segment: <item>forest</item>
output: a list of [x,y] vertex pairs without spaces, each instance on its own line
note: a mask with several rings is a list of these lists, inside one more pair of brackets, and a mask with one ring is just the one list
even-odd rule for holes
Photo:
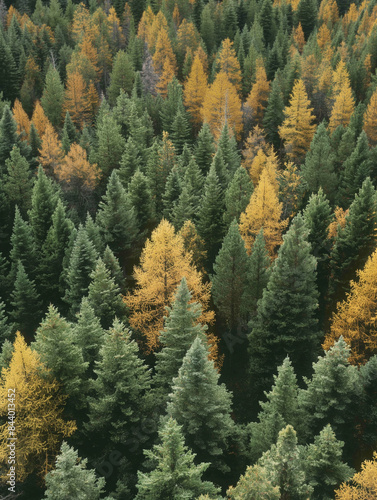
[[377,0],[321,0],[91,0],[0,0],[0,498],[10,500],[373,500],[377,499]]

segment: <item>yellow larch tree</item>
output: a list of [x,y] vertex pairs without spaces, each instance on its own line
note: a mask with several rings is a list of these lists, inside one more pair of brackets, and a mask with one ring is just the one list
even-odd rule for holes
[[47,126],[50,123],[43,109],[39,100],[37,100],[34,107],[34,111],[33,112],[31,121],[32,121],[40,137],[44,134]]
[[197,55],[199,55],[199,57],[202,63],[204,71],[207,76],[208,72],[208,56],[204,49],[203,48],[201,44],[198,48],[194,55],[194,57]]
[[155,17],[155,16],[150,5],[148,5],[148,7],[144,10],[138,26],[138,37],[145,41],[148,45],[150,50],[150,40],[148,40],[150,29],[154,21]]
[[341,229],[345,227],[347,221],[346,220],[349,210],[344,210],[344,209],[340,207],[336,207],[334,211],[334,219],[329,225],[328,238],[330,239],[334,239],[336,238],[338,234],[339,228]]
[[319,14],[318,16],[320,21],[327,25],[330,30],[339,19],[339,15],[338,6],[336,0],[322,0],[319,10]]
[[168,33],[169,29],[168,23],[163,13],[160,10],[157,15],[153,19],[152,23],[146,33],[147,38],[146,39],[150,52],[153,53],[156,47],[158,36],[161,30],[165,30],[166,33]]
[[123,33],[119,18],[118,17],[115,8],[111,6],[109,13],[107,17],[109,29],[109,33],[111,45],[113,52],[114,53],[122,47],[124,47],[125,41],[125,36]]
[[243,160],[243,165],[245,169],[249,171],[251,167],[252,163],[260,150],[264,152],[267,150],[267,146],[264,134],[264,130],[257,125],[249,132],[249,134],[244,144],[244,148],[242,152]]
[[215,81],[208,88],[206,92],[201,111],[202,116],[204,121],[207,121],[216,140],[218,139],[225,123],[227,123],[230,130],[234,129],[237,137],[239,140],[243,127],[242,118],[241,101],[235,87],[229,80],[227,76],[224,72],[220,71],[217,75]]
[[252,119],[260,125],[262,124],[263,117],[264,111],[266,107],[268,102],[268,98],[270,90],[270,83],[267,79],[267,77],[263,61],[260,57],[256,63],[256,80],[252,87],[245,104],[251,111]]
[[[61,393],[60,385],[51,377],[39,358],[38,354],[29,347],[21,334],[17,331],[13,353],[8,369],[2,368],[0,383],[0,416],[3,423],[0,427],[0,460],[3,482],[7,480],[6,474],[9,470],[9,444],[15,444],[15,465],[17,482],[22,483],[31,473],[36,473],[42,478],[52,469],[62,441],[76,430],[75,422],[63,420],[63,410],[67,397]],[[15,412],[15,436],[11,436],[8,429],[8,409]],[[8,398],[14,394],[15,400],[13,404]],[[13,437],[17,437],[15,441],[9,440]]]
[[169,83],[172,81],[175,75],[174,69],[169,59],[167,57],[165,60],[160,78],[157,84],[156,85],[156,89],[164,99],[167,97]]
[[339,126],[347,127],[350,121],[351,115],[353,114],[355,107],[355,103],[354,98],[352,94],[352,90],[348,79],[345,79],[342,84],[339,92],[336,97],[331,113],[329,124],[329,129],[331,133]]
[[251,196],[250,201],[245,211],[241,214],[239,227],[240,233],[245,243],[246,249],[250,255],[252,246],[262,226],[267,249],[271,257],[275,257],[277,248],[282,242],[282,231],[286,228],[288,221],[281,221],[283,203],[279,203],[278,194],[270,179],[269,174],[266,169],[262,173],[258,185]]
[[248,170],[254,186],[255,188],[258,184],[262,173],[265,169],[276,192],[278,189],[277,175],[278,167],[278,159],[273,147],[270,146],[265,148],[265,150],[260,149],[251,164]]
[[17,124],[17,132],[20,134],[24,134],[24,138],[28,139],[30,127],[30,121],[27,114],[24,110],[21,103],[17,98],[14,103],[13,110],[13,115],[15,120]]
[[247,170],[253,183],[255,188],[259,180],[261,174],[266,165],[267,161],[267,155],[263,149],[259,149],[256,155],[250,163],[244,162],[244,166]]
[[240,92],[241,88],[242,75],[240,65],[234,48],[233,47],[233,42],[227,37],[222,43],[219,56],[219,61],[220,71],[226,74],[230,82],[234,85],[238,92]]
[[372,356],[377,353],[377,298],[376,294],[377,284],[377,250],[369,258],[362,270],[358,271],[358,281],[351,281],[351,288],[346,300],[338,304],[337,310],[333,316],[330,331],[326,337],[323,346],[327,351],[341,335],[350,347],[351,351],[349,361],[354,364],[363,364]]
[[201,110],[207,89],[207,76],[200,58],[199,54],[197,53],[194,59],[190,73],[184,87],[184,103],[192,118],[192,122],[197,129],[201,126],[202,120]]
[[42,136],[42,142],[40,152],[38,159],[40,163],[44,168],[44,169],[49,175],[53,175],[56,169],[60,164],[62,160],[63,156],[63,152],[61,143],[58,138],[58,136],[52,125],[48,122],[45,132]]
[[165,307],[170,306],[176,289],[182,278],[186,278],[188,286],[193,295],[193,301],[198,302],[202,305],[202,314],[198,320],[202,323],[211,323],[214,318],[214,313],[208,309],[210,297],[210,283],[203,284],[202,276],[192,264],[192,255],[185,251],[182,235],[175,233],[174,228],[169,222],[163,219],[147,241],[141,255],[140,266],[134,268],[134,275],[136,286],[133,294],[129,293],[125,299],[130,311],[129,321],[131,327],[141,332],[144,337],[145,347],[147,352],[155,351],[159,346],[159,334],[163,327],[163,319],[166,312]]
[[184,19],[180,25],[177,34],[177,41],[178,49],[183,55],[187,52],[190,48],[193,54],[197,49],[200,41],[200,36],[193,23]]
[[88,107],[88,111],[90,119],[90,122],[93,123],[95,119],[100,103],[99,96],[95,86],[93,82],[90,82],[87,91],[87,95],[86,95]]
[[301,23],[299,23],[297,27],[294,31],[294,40],[298,49],[298,50],[301,55],[305,44],[305,36],[302,27]]
[[91,25],[91,20],[89,11],[82,2],[78,4],[74,11],[72,26],[71,31],[72,36],[75,42],[79,42],[82,38],[86,32],[90,31]]
[[349,75],[344,61],[340,60],[337,65],[335,70],[333,74],[332,83],[333,98],[334,97],[335,97],[341,92],[344,81],[347,80],[349,83]]
[[63,109],[63,116],[68,111],[74,123],[79,126],[82,127],[84,123],[88,121],[88,117],[90,113],[89,103],[88,103],[86,86],[82,75],[77,71],[69,74],[67,79]]
[[362,464],[360,472],[355,474],[349,483],[343,483],[335,492],[335,500],[372,500],[377,498],[377,453],[374,452],[372,460],[365,460]]
[[377,144],[377,90],[375,90],[371,97],[370,101],[364,115],[364,129],[367,135],[371,145],[374,146]]
[[176,58],[174,54],[168,34],[168,33],[165,29],[161,29],[159,33],[157,39],[156,45],[155,52],[153,56],[153,62],[155,70],[160,74],[162,73],[166,61],[169,61],[170,65],[175,75],[177,70],[177,65]]
[[331,33],[329,29],[326,24],[322,24],[319,29],[318,32],[317,37],[317,41],[319,48],[320,48],[322,52],[326,46],[327,47],[331,42]]
[[97,166],[97,164],[90,164],[87,158],[87,151],[74,142],[71,146],[69,151],[62,161],[55,167],[55,173],[58,179],[77,189],[84,187],[93,190],[96,186],[100,177],[100,170]]
[[281,138],[285,143],[285,148],[289,159],[295,162],[301,162],[309,148],[315,132],[315,125],[312,123],[314,119],[313,110],[310,106],[310,102],[307,95],[303,81],[299,78],[294,84],[289,104],[284,110],[285,120],[279,128],[279,133]]

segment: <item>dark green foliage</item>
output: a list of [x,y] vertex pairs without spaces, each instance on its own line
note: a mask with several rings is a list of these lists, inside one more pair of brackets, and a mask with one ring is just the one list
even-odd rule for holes
[[132,177],[141,166],[142,160],[139,154],[139,150],[137,146],[131,136],[127,140],[120,164],[120,168],[118,172],[119,177],[124,187],[127,187]]
[[212,165],[213,165],[221,187],[223,192],[224,191],[225,191],[228,185],[230,175],[225,164],[223,156],[220,148],[219,148],[213,158]]
[[362,426],[361,426],[358,438],[360,448],[363,453],[373,453],[377,439],[377,403],[376,405],[377,398],[376,391],[377,387],[376,383],[377,377],[377,356],[373,356],[368,360],[366,364],[361,366],[359,371],[362,388],[361,396],[359,400],[359,410],[358,412],[361,416]]
[[281,140],[278,131],[278,127],[283,123],[284,117],[284,112],[283,114],[284,106],[283,95],[279,75],[279,73],[277,73],[272,83],[267,105],[264,116],[263,123],[266,139],[273,144],[274,148],[279,151],[281,144]]
[[183,188],[187,189],[190,201],[193,207],[194,215],[195,220],[198,211],[202,194],[204,182],[204,178],[195,160],[194,156],[191,156],[190,160],[184,170],[183,184]]
[[13,327],[9,322],[8,316],[7,316],[5,303],[2,301],[0,301],[0,345],[6,340],[12,341],[13,343],[14,339],[13,336],[14,332],[14,328]]
[[110,104],[114,105],[119,94],[121,89],[126,93],[130,95],[132,91],[135,75],[133,65],[128,54],[123,51],[119,51],[116,56],[114,60],[113,67],[110,79],[110,84],[108,89],[108,93],[109,99]]
[[185,356],[177,378],[173,379],[173,391],[170,396],[170,400],[167,407],[168,415],[173,417],[183,428],[186,443],[197,455],[197,461],[207,461],[211,463],[211,469],[226,472],[228,469],[224,455],[228,448],[231,436],[234,432],[234,424],[231,418],[231,395],[227,390],[224,384],[218,384],[219,375],[216,370],[212,361],[208,361],[208,347],[197,337]]
[[31,203],[33,180],[32,181],[29,165],[26,159],[21,155],[18,147],[14,146],[10,154],[10,158],[6,160],[7,174],[5,177],[4,187],[4,191],[6,195],[12,212],[17,204],[18,207],[23,218],[27,216],[27,211],[31,208]]
[[248,305],[248,288],[254,286],[249,281],[249,262],[245,247],[244,242],[239,233],[237,221],[233,220],[225,237],[221,248],[217,256],[213,267],[212,286],[212,296],[222,322],[222,329],[234,335],[241,327],[245,326],[249,312]]
[[5,161],[9,157],[14,145],[16,145],[18,141],[17,127],[16,123],[8,106],[7,105],[4,109],[2,117],[0,121],[0,168],[4,173]]
[[181,154],[183,149],[184,145],[188,143],[190,139],[190,135],[191,129],[188,117],[186,112],[182,106],[180,106],[174,118],[173,122],[171,126],[171,138],[173,142],[177,154]]
[[30,126],[29,137],[29,142],[31,151],[30,155],[33,160],[33,166],[37,166],[37,158],[39,154],[39,150],[41,147],[42,143],[36,128],[35,127],[33,123],[32,122]]
[[225,193],[225,203],[226,209],[224,213],[224,223],[228,226],[235,217],[239,223],[239,218],[241,214],[246,208],[249,202],[254,189],[254,187],[249,175],[244,167],[240,166],[236,171]]
[[71,145],[75,142],[77,142],[77,132],[72,120],[68,111],[67,110],[65,117],[63,129],[62,134],[62,144],[64,152],[67,154],[69,150]]
[[207,123],[204,123],[198,135],[197,142],[195,146],[194,153],[195,159],[203,175],[207,175],[210,168],[212,162],[212,158],[215,152],[214,139],[209,126]]
[[238,150],[236,141],[234,135],[229,133],[229,129],[227,123],[225,123],[218,141],[217,147],[219,152],[220,150],[222,155],[226,169],[227,174],[229,179],[231,179],[236,171],[239,167],[241,163],[241,159]]
[[308,232],[302,216],[298,215],[294,219],[288,232],[283,237],[283,242],[273,266],[268,284],[258,305],[257,317],[251,321],[251,332],[249,338],[250,372],[251,378],[255,383],[256,394],[259,399],[262,390],[270,386],[272,380],[273,368],[281,363],[288,354],[296,372],[300,376],[309,374],[318,346],[319,337],[317,316],[318,300],[318,293],[316,285],[316,259],[311,255],[310,246],[307,240]]
[[260,11],[259,20],[263,30],[263,34],[264,40],[266,44],[272,46],[274,39],[274,26],[272,21],[273,15],[273,8],[271,0],[263,0],[263,3],[261,4]]
[[125,140],[121,133],[121,128],[118,124],[113,116],[106,111],[97,125],[97,145],[96,149],[92,154],[93,158],[93,162],[97,163],[103,174],[106,179],[111,174],[112,170],[118,168],[125,148]]
[[300,21],[306,40],[307,40],[314,29],[316,25],[317,19],[317,2],[314,0],[300,0],[297,11],[297,18],[299,23]]
[[120,289],[123,294],[125,293],[126,289],[126,283],[124,278],[123,273],[118,260],[108,245],[107,245],[103,254],[102,259],[110,273],[111,276],[116,284]]
[[62,109],[64,97],[64,86],[61,81],[58,70],[51,65],[48,70],[46,76],[45,85],[41,101],[42,106],[48,119],[54,127],[59,127],[62,120]]
[[13,101],[17,96],[19,92],[19,82],[20,76],[12,53],[9,47],[6,42],[2,30],[0,33],[0,80],[2,83],[2,89],[5,98]]
[[192,200],[189,191],[185,185],[181,192],[177,201],[174,205],[171,216],[173,224],[176,230],[179,231],[185,222],[185,221],[194,219],[196,212],[194,204],[196,200]]
[[90,240],[93,244],[98,253],[100,254],[104,251],[105,247],[105,243],[99,227],[88,212],[85,222],[85,230]]
[[176,115],[179,110],[183,111],[183,97],[182,86],[175,77],[174,77],[168,85],[167,89],[168,91],[166,99],[163,101],[162,106],[160,113],[163,127],[163,130],[168,132],[170,135],[173,131],[173,125]]
[[132,205],[135,211],[139,233],[144,236],[147,235],[152,227],[155,216],[155,209],[150,188],[149,189],[148,178],[138,169],[137,169],[128,186],[129,197]]
[[22,262],[28,276],[34,278],[36,274],[36,269],[37,257],[35,241],[33,235],[30,225],[22,219],[21,214],[16,206],[13,229],[11,237],[11,245],[10,258],[11,264],[10,281],[14,283],[18,267],[18,261]]
[[145,455],[149,460],[154,468],[151,472],[147,473],[138,472],[137,494],[134,500],[159,500],[171,498],[177,500],[182,500],[190,498],[198,498],[198,495],[205,494],[216,495],[219,491],[212,482],[202,480],[202,476],[208,467],[209,463],[200,463],[197,465],[194,463],[195,455],[184,443],[185,441],[182,433],[182,429],[172,417],[165,421],[159,430],[159,436],[161,444],[155,445],[152,450],[145,451]]
[[167,178],[165,189],[162,199],[164,208],[163,212],[163,216],[169,220],[172,220],[172,216],[173,210],[178,200],[179,196],[181,192],[181,183],[178,168],[174,165]]
[[204,8],[201,15],[200,29],[200,33],[205,45],[208,54],[211,54],[215,47],[216,36],[215,35],[215,26],[210,6],[207,4]]
[[13,354],[13,345],[10,341],[6,339],[3,343],[1,347],[0,360],[0,370],[2,370],[2,368],[8,368]]

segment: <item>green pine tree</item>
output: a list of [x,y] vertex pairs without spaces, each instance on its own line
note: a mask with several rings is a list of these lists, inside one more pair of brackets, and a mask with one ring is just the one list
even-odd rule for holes
[[213,165],[220,184],[221,188],[223,192],[227,189],[230,175],[225,164],[221,149],[219,147],[216,153],[213,158],[213,160],[211,166]]
[[21,215],[25,218],[29,209],[31,208],[31,202],[33,182],[28,161],[22,156],[18,147],[14,146],[10,154],[10,157],[6,160],[7,174],[5,177],[4,190],[13,211],[16,204],[20,211]]
[[54,127],[58,127],[61,125],[62,117],[62,109],[64,98],[64,85],[62,84],[58,70],[54,66],[50,65],[46,75],[45,84],[43,94],[41,99],[41,103],[48,119]]
[[121,293],[125,294],[126,290],[126,284],[125,280],[119,261],[114,254],[108,245],[107,245],[103,254],[102,259],[110,273],[111,276],[116,284],[120,288]]
[[241,159],[238,150],[236,140],[234,134],[229,134],[229,129],[227,123],[225,123],[219,138],[217,146],[219,152],[220,150],[223,158],[228,176],[231,179],[236,171],[241,165]]
[[128,191],[131,203],[135,211],[139,233],[143,237],[149,236],[152,229],[155,218],[155,209],[151,191],[149,187],[148,178],[142,173],[140,169],[137,169],[131,179],[128,187]]
[[74,124],[68,111],[67,110],[65,117],[64,124],[62,132],[62,146],[65,153],[66,154],[69,152],[70,148],[73,143],[77,142],[78,137],[75,125]]
[[176,420],[169,418],[164,422],[159,430],[159,437],[161,444],[154,445],[152,450],[146,450],[145,455],[149,460],[153,469],[148,473],[138,472],[137,494],[134,500],[161,500],[169,498],[179,500],[198,498],[199,495],[204,494],[217,495],[219,491],[212,482],[202,480],[202,476],[209,466],[209,463],[200,463],[197,465],[194,463],[195,455],[184,443],[185,441],[182,432],[182,426],[178,425]]
[[0,346],[6,340],[13,341],[14,339],[14,326],[9,323],[9,319],[6,310],[6,306],[4,302],[0,300]]
[[0,359],[0,370],[8,368],[13,355],[13,343],[6,339],[2,344],[1,348]]
[[27,221],[24,221],[17,206],[16,207],[12,234],[11,237],[11,248],[9,256],[10,257],[11,267],[9,278],[10,282],[14,283],[18,267],[18,261],[22,262],[28,276],[32,278],[36,278],[36,273],[37,255],[35,242],[31,228]]
[[109,99],[110,104],[114,105],[119,94],[121,89],[126,93],[130,95],[132,91],[133,86],[135,77],[135,73],[132,62],[128,54],[121,50],[117,52],[114,60],[113,67],[110,78],[110,84],[108,89],[108,93]]
[[194,154],[196,162],[201,170],[202,174],[206,176],[210,168],[212,162],[213,156],[215,153],[214,139],[209,126],[207,123],[204,123],[198,135],[196,144],[194,150]]
[[167,90],[168,90],[166,99],[162,103],[160,114],[162,122],[163,130],[168,132],[170,135],[173,131],[172,126],[178,110],[183,108],[183,95],[182,86],[175,77],[174,77],[168,85]]
[[172,215],[174,208],[177,203],[182,189],[181,182],[178,167],[174,165],[167,178],[165,186],[165,190],[162,197],[162,201],[164,209],[163,211],[163,215],[167,220],[172,220]]
[[297,19],[301,24],[306,41],[315,28],[317,23],[317,2],[314,0],[300,0],[297,11]]
[[184,145],[190,141],[190,135],[191,129],[188,117],[186,112],[183,106],[180,106],[177,111],[171,126],[171,138],[175,147],[176,153],[180,155],[182,152]]
[[105,247],[105,243],[104,243],[100,228],[96,223],[88,211],[85,223],[85,230],[90,240],[93,244],[98,253],[100,254],[104,251]]
[[17,145],[18,139],[17,126],[9,107],[5,105],[2,117],[0,121],[0,165],[2,169],[2,172],[5,172],[4,168],[5,166],[5,160],[9,157],[14,145]]
[[120,168],[118,172],[119,177],[124,187],[128,186],[132,177],[139,168],[141,166],[142,160],[139,153],[139,149],[134,140],[131,136],[127,140],[125,147],[124,152],[121,159]]
[[97,145],[92,154],[91,162],[97,163],[103,175],[103,179],[105,182],[113,170],[119,168],[125,147],[125,140],[121,133],[121,128],[112,115],[109,112],[105,112],[97,124]]
[[176,202],[173,207],[171,218],[173,224],[176,230],[179,231],[187,220],[191,220],[195,218],[195,209],[194,202],[197,200],[192,200],[189,191],[186,186],[183,186],[182,190],[177,201]]
[[269,95],[268,102],[264,115],[263,121],[263,125],[267,141],[274,145],[275,150],[279,151],[281,147],[281,139],[278,131],[279,127],[284,121],[284,104],[280,73],[277,72],[271,86],[271,91]]
[[225,193],[225,207],[226,207],[223,218],[226,225],[228,227],[235,217],[239,223],[240,214],[244,212],[249,202],[254,189],[254,187],[249,175],[244,167],[240,166],[236,171]]

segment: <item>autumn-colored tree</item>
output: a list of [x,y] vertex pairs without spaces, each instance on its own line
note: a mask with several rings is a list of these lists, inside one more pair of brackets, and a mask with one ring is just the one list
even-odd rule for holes
[[302,53],[305,43],[305,36],[302,27],[301,23],[300,21],[297,27],[294,31],[294,40],[298,49],[300,53]]
[[45,132],[47,127],[49,123],[49,121],[43,109],[39,100],[35,102],[35,104],[33,113],[31,121],[32,121],[40,137],[42,137]]
[[168,86],[169,84],[173,79],[175,75],[174,69],[169,59],[167,57],[164,62],[160,78],[156,86],[157,91],[159,92],[162,97],[166,98],[166,97],[168,93]]
[[17,124],[17,133],[19,134],[23,134],[23,138],[28,138],[29,134],[30,126],[30,121],[28,117],[26,112],[24,110],[21,103],[18,99],[16,99],[14,105],[12,112],[13,110],[13,115],[15,120]]
[[364,115],[364,129],[367,135],[371,145],[375,146],[377,143],[377,90],[375,90],[371,97],[367,108]]
[[336,239],[339,229],[343,229],[346,226],[347,220],[346,218],[349,212],[349,210],[344,210],[340,207],[336,207],[334,211],[334,220],[330,223],[328,233],[328,238],[331,239]]
[[190,74],[185,84],[184,91],[184,103],[188,111],[191,115],[192,121],[196,128],[199,128],[202,122],[201,108],[204,100],[207,88],[207,77],[202,62],[198,53],[197,53],[193,62]]
[[80,127],[88,120],[89,108],[86,91],[86,86],[82,75],[77,71],[69,74],[67,79],[64,103],[63,108],[64,117],[67,111],[68,111],[73,122]]
[[174,293],[182,278],[185,277],[189,288],[192,292],[193,300],[200,303],[203,308],[202,314],[197,320],[202,323],[210,323],[214,317],[213,312],[208,310],[208,305],[210,297],[210,284],[203,284],[201,274],[196,270],[191,261],[192,256],[184,250],[183,237],[175,233],[174,228],[169,222],[163,219],[147,241],[140,259],[140,266],[134,268],[134,276],[136,283],[135,293],[127,295],[126,302],[130,310],[130,325],[143,334],[147,352],[155,351],[159,344],[158,338],[163,326],[163,319],[166,306],[170,306],[174,297]]
[[263,117],[264,111],[267,105],[270,88],[270,84],[267,80],[266,72],[262,60],[258,59],[256,66],[256,80],[252,87],[245,104],[250,108],[252,119],[261,125]]
[[157,39],[156,45],[155,52],[153,56],[153,61],[154,67],[157,72],[161,74],[162,73],[165,61],[168,60],[173,70],[174,74],[176,73],[177,67],[176,59],[174,54],[168,34],[166,30],[162,29],[159,33]]
[[277,193],[278,187],[277,177],[278,165],[278,160],[277,156],[272,147],[269,147],[265,153],[261,148],[251,164],[249,168],[249,174],[255,188],[258,185],[261,174],[265,169],[268,174],[270,181]]
[[64,158],[62,162],[55,167],[55,173],[60,180],[65,182],[72,187],[75,186],[77,187],[82,186],[90,189],[94,189],[100,177],[100,171],[96,164],[90,164],[87,158],[87,152],[80,145],[73,143],[68,153]]
[[195,52],[198,46],[200,40],[200,36],[193,23],[184,19],[180,25],[177,34],[177,40],[178,50],[181,56],[182,61],[185,55],[188,51]]
[[244,240],[247,251],[250,255],[253,243],[261,228],[263,227],[263,232],[267,248],[271,256],[275,256],[277,247],[282,243],[282,232],[287,225],[288,221],[281,221],[281,216],[283,204],[279,202],[278,195],[276,190],[271,182],[267,170],[264,170],[261,175],[258,186],[253,193],[246,209],[241,215],[240,220],[240,233]]
[[302,79],[297,79],[294,84],[289,104],[284,111],[285,119],[283,123],[279,128],[280,137],[285,141],[285,148],[288,156],[292,161],[301,162],[311,143],[315,130],[315,126],[312,122],[314,118],[308,97]]
[[[67,397],[61,394],[59,385],[49,374],[41,362],[37,353],[28,347],[22,335],[17,331],[12,357],[8,368],[2,370],[0,382],[0,413],[2,420],[6,422],[0,426],[0,460],[4,482],[10,478],[5,475],[9,470],[8,462],[10,445],[14,444],[17,449],[15,466],[17,471],[17,480],[22,482],[33,472],[38,473],[42,478],[53,467],[62,439],[71,435],[76,429],[74,421],[63,421],[62,414],[66,398]],[[15,424],[16,430],[13,438],[8,429],[9,421],[5,420],[9,414],[9,410],[15,411]],[[8,400],[13,394],[14,402]]]
[[345,127],[349,124],[351,116],[354,112],[355,104],[350,83],[348,76],[342,78],[342,80],[339,85],[338,90],[336,93],[335,101],[332,109],[329,124],[329,128],[332,134],[337,127],[341,125]]
[[362,464],[360,472],[355,474],[349,483],[343,483],[338,490],[335,491],[335,500],[371,500],[377,496],[377,452],[374,452],[372,460],[365,460]]
[[208,123],[215,138],[218,139],[226,122],[228,125],[229,129],[234,129],[237,138],[239,138],[243,128],[242,119],[241,102],[234,85],[229,80],[226,74],[221,70],[217,75],[213,84],[209,86],[206,93],[201,111],[203,119]]
[[240,65],[236,55],[236,51],[233,47],[233,43],[228,37],[222,42],[222,46],[220,50],[219,61],[220,71],[224,72],[227,76],[229,81],[234,85],[238,92],[240,91],[242,78]]
[[377,275],[377,252],[376,250],[368,260],[363,270],[358,271],[358,281],[351,281],[351,290],[346,300],[338,304],[337,312],[333,316],[330,332],[326,337],[323,347],[327,350],[338,340],[341,334],[351,349],[350,362],[354,364],[363,364],[372,356],[377,353],[377,333],[376,325],[377,319],[376,315],[377,307],[376,289]]
[[328,47],[331,42],[331,33],[329,29],[326,24],[324,24],[319,28],[318,32],[317,39],[318,46],[320,47],[321,51],[324,51],[325,47]]
[[47,171],[51,174],[55,173],[55,169],[59,166],[63,156],[62,146],[60,140],[59,142],[58,136],[53,127],[49,122],[42,137],[42,145],[40,150],[39,161],[46,171]]

